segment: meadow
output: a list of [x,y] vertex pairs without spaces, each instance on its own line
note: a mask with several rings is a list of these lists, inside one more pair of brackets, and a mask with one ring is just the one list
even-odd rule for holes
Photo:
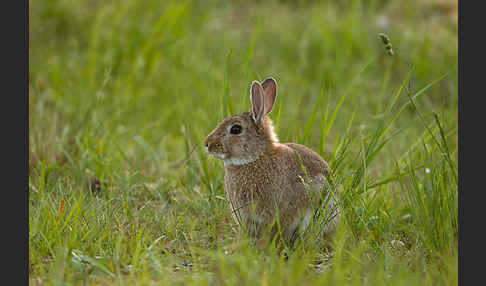
[[[354,0],[332,1],[158,1],[105,1],[43,0],[29,2],[29,285],[297,285],[458,285],[458,71],[457,1],[364,1]],[[339,188],[343,220],[328,249],[324,246],[329,239],[316,236],[318,221],[314,221],[287,258],[272,245],[258,250],[232,220],[223,189],[223,163],[209,156],[204,149],[204,138],[225,116],[250,110],[249,83],[271,76],[278,80],[278,97],[272,115],[280,141],[306,144],[328,161]],[[390,56],[378,34],[385,33],[390,38],[394,54]]]

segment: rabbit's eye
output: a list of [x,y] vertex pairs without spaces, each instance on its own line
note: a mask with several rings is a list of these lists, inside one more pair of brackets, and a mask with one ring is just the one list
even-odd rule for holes
[[232,126],[230,130],[230,133],[233,134],[240,134],[242,131],[242,126],[237,124],[236,124]]

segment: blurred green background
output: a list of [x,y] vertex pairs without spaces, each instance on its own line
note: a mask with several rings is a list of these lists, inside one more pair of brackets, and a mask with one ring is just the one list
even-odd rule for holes
[[[353,0],[331,1],[106,1],[40,0],[30,1],[29,102],[29,244],[31,283],[90,283],[174,283],[217,284],[291,283],[297,281],[384,285],[416,283],[457,284],[457,187],[452,183],[457,166],[458,48],[457,1],[363,1]],[[350,194],[357,188],[349,182],[356,180],[365,191],[348,212],[349,222],[339,239],[349,251],[337,252],[334,257],[350,255],[357,258],[348,264],[330,263],[330,275],[309,271],[302,262],[321,253],[319,246],[304,248],[296,262],[283,262],[273,255],[269,263],[262,261],[253,266],[245,264],[261,257],[250,248],[234,246],[238,232],[228,219],[229,209],[224,199],[222,163],[205,155],[202,145],[205,136],[228,114],[243,112],[250,108],[249,87],[252,80],[262,80],[270,76],[276,78],[279,87],[276,108],[272,115],[281,141],[305,144],[318,152],[330,163]],[[361,174],[356,173],[366,148],[401,105],[405,107],[390,125],[390,138]],[[183,263],[181,259],[195,264],[194,269],[181,276],[173,276],[171,265]],[[393,254],[389,242],[407,237],[407,253]],[[387,33],[393,46],[394,57],[387,54],[378,33]],[[100,194],[95,196],[85,189],[95,177],[101,184]],[[415,93],[432,83],[411,105],[405,91]],[[347,242],[359,243],[364,237],[369,245],[347,248]],[[235,248],[240,255],[229,259],[224,252]],[[242,268],[218,277],[225,264],[228,269]],[[207,243],[214,252],[198,253]],[[367,181],[380,185],[366,192]],[[409,175],[412,169],[420,169],[420,175]],[[296,273],[285,276],[277,268]],[[162,240],[154,246],[154,240],[163,236]]]

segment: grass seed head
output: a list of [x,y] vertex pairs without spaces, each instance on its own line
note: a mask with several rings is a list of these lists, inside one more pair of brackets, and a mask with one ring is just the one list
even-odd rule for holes
[[391,42],[389,38],[386,34],[382,33],[381,32],[378,36],[382,41],[385,46],[385,48],[390,56],[392,56],[394,55],[394,51],[393,51]]

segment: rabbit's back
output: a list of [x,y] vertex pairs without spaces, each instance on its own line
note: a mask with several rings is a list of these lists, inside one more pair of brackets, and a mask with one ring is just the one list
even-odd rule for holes
[[330,175],[330,169],[327,162],[317,153],[311,149],[303,145],[295,143],[286,143],[282,144],[289,147],[295,151],[297,155],[297,163],[299,164],[298,168],[302,169],[301,163],[305,168],[305,172],[308,177],[315,182],[318,181],[328,180]]

